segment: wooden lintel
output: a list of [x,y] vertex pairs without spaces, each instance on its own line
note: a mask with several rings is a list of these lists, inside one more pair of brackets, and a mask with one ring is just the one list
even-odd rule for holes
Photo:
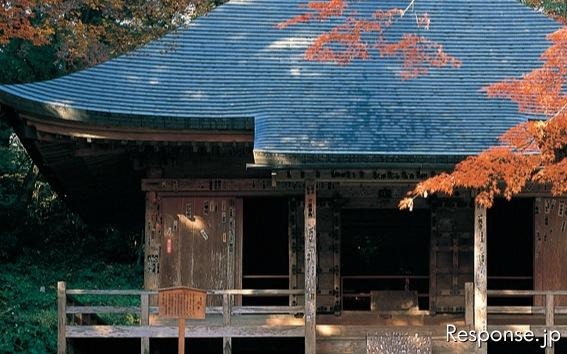
[[[313,170],[302,170],[298,169],[280,170],[272,171],[271,175],[272,183],[274,184],[282,182],[302,182],[307,178],[306,176],[309,172],[316,177],[318,183],[334,182],[344,186],[359,186],[362,184],[372,184],[377,183],[383,185],[399,186],[410,187],[423,180],[433,176],[444,171],[441,169],[418,167],[393,167],[391,168],[361,168],[359,169],[325,168]],[[519,197],[534,197],[551,196],[551,185],[529,183],[526,188],[516,196]],[[470,191],[462,190],[460,194],[467,199],[470,195]]]
[[[259,191],[270,192],[284,191],[303,194],[305,180],[289,181],[281,181],[277,183],[273,183],[273,179],[269,178],[250,178],[228,179],[183,179],[161,178],[147,178],[142,180],[141,188],[143,191],[164,192],[251,192]],[[415,184],[407,183],[391,184],[385,181],[380,184],[372,184],[361,186],[361,182],[342,182],[338,183],[321,181],[317,180],[318,187],[323,193],[329,190],[333,190],[339,188],[347,194],[352,194],[357,196],[361,196],[361,190],[367,192],[369,197],[373,197],[380,198],[384,188],[396,189],[402,192],[400,198]],[[397,197],[394,195],[382,196],[382,198]]]
[[274,187],[269,178],[262,179],[258,178],[250,179],[143,179],[141,188],[143,191],[166,192],[188,192],[192,193],[199,192],[221,192],[224,194],[228,192],[235,192],[239,193],[252,192],[293,192],[299,194],[303,192],[304,183],[280,183]]
[[44,120],[25,115],[20,116],[26,120],[28,126],[35,128],[39,132],[61,135],[64,136],[94,140],[135,141],[172,142],[228,142],[253,143],[253,131],[227,131],[215,130],[211,131],[190,129],[182,129],[178,130],[168,129],[158,129],[126,127],[110,127],[89,125],[81,122]]
[[350,182],[355,183],[361,182],[368,183],[374,182],[395,184],[400,183],[415,183],[434,175],[439,171],[430,169],[414,168],[406,168],[402,169],[398,168],[382,168],[378,169],[322,169],[305,171],[301,170],[283,170],[273,171],[272,175],[272,179],[277,182],[284,182],[303,181],[308,177],[307,174],[311,174],[316,178],[318,182],[327,182],[332,181],[346,183]]
[[316,225],[316,210],[317,206],[316,193],[316,184],[315,180],[311,179],[305,181],[305,193],[304,216],[305,232],[304,236],[305,266],[305,311],[304,315],[305,321],[305,354],[316,354],[316,313],[317,305],[316,301],[317,285],[317,248]]

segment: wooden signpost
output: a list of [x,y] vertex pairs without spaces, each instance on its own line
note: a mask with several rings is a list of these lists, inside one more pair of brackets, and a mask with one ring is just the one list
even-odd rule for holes
[[163,318],[173,318],[178,319],[178,354],[185,354],[185,321],[188,319],[205,319],[206,297],[206,291],[182,286],[160,289],[158,291],[159,316]]

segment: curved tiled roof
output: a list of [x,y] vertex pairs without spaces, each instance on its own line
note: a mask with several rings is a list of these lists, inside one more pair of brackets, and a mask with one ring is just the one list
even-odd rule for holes
[[[495,143],[496,136],[527,117],[520,116],[515,105],[508,101],[489,99],[478,89],[509,76],[517,76],[540,65],[539,55],[549,45],[544,36],[560,27],[557,23],[513,0],[419,0],[415,2],[415,13],[428,12],[432,25],[424,35],[443,44],[447,52],[462,61],[462,67],[432,69],[428,75],[412,80],[399,79],[400,61],[375,56],[371,59],[344,65],[306,62],[303,55],[308,43],[332,24],[325,22],[295,25],[284,30],[277,30],[274,25],[306,10],[300,6],[307,0],[232,0],[186,28],[172,33],[137,50],[92,68],[50,81],[0,87],[0,101],[24,111],[96,124],[140,127],[242,129],[255,129],[255,154],[257,163],[278,164],[312,161],[322,163],[341,160],[370,162],[385,156],[460,156],[474,154]],[[380,8],[404,8],[410,1],[391,0],[375,1],[350,1],[350,8],[362,15]],[[417,31],[414,16],[406,16],[387,31],[391,38]]]

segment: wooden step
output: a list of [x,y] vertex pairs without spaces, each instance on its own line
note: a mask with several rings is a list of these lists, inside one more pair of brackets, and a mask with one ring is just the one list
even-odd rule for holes
[[[318,337],[317,342],[317,354],[369,354],[373,352],[367,350],[367,337]],[[422,351],[419,353],[446,354],[469,354],[474,352],[474,345],[470,343],[461,343],[447,342],[445,337],[433,336],[428,338],[430,339],[430,347],[428,352],[426,348],[422,347]],[[395,353],[399,353],[399,347],[398,350],[390,351],[376,352],[382,354]],[[409,350],[408,354],[413,353]]]
[[366,347],[366,337],[327,337],[319,338],[318,336],[317,341],[316,352],[319,354],[367,354]]

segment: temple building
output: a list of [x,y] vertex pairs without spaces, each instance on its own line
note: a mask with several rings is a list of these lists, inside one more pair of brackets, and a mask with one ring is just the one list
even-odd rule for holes
[[[398,210],[398,201],[419,181],[451,168],[459,161],[497,143],[498,135],[530,117],[518,113],[517,105],[505,99],[489,99],[481,88],[509,77],[518,77],[542,65],[540,55],[549,45],[546,36],[561,25],[515,0],[415,0],[411,12],[429,14],[430,29],[418,28],[414,14],[404,16],[388,29],[390,38],[416,32],[442,44],[446,52],[460,60],[460,67],[429,68],[428,73],[409,80],[401,78],[403,64],[399,58],[381,58],[377,51],[370,58],[343,65],[305,60],[305,50],[315,37],[338,22],[333,19],[279,28],[275,25],[304,12],[306,0],[231,0],[186,27],[100,65],[46,82],[0,86],[0,106],[39,169],[62,198],[88,222],[144,229],[144,289],[127,291],[111,289],[94,294],[140,297],[140,305],[130,309],[73,305],[70,298],[90,291],[59,286],[59,354],[69,351],[74,342],[132,337],[133,352],[164,354],[163,339],[177,337],[176,323],[159,317],[156,298],[158,289],[182,285],[208,291],[206,320],[187,320],[187,352],[204,338],[211,344],[198,353],[401,353],[458,353],[504,353],[507,348],[534,348],[533,353],[560,353],[566,342],[542,350],[530,343],[490,343],[482,346],[445,340],[448,323],[460,329],[533,331],[541,339],[546,329],[558,328],[567,339],[567,239],[567,199],[553,198],[546,187],[532,186],[511,202],[498,200],[489,211],[474,204],[472,192],[464,190],[451,197],[440,195],[418,200],[412,212]],[[349,12],[368,17],[377,9],[406,8],[410,1],[349,1]],[[114,325],[93,320],[95,314],[130,310],[139,316],[139,326]],[[257,350],[249,343],[271,343]]]

